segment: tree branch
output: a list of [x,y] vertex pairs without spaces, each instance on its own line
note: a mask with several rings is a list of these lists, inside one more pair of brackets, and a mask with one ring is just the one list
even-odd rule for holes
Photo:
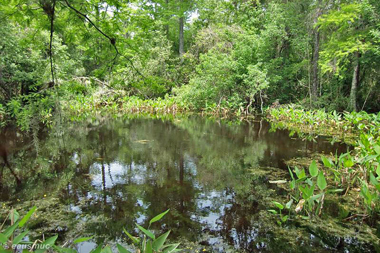
[[111,70],[114,65],[118,56],[120,55],[128,61],[132,67],[144,80],[145,83],[145,78],[143,74],[135,67],[131,59],[130,58],[120,54],[116,45],[116,38],[112,38],[101,30],[88,16],[80,11],[74,7],[66,0],[64,0],[67,6],[68,7],[72,10],[79,16],[83,18],[89,22],[99,33],[109,40],[112,46],[114,47],[116,54],[113,60],[112,59],[113,63],[111,68]]
[[109,40],[111,44],[114,48],[116,53],[115,60],[118,55],[119,55],[119,52],[116,46],[116,39],[114,38],[112,38],[105,33],[98,27],[95,24],[91,19],[87,17],[87,15],[78,10],[71,5],[70,4],[67,0],[64,0],[67,6],[75,12],[80,16],[87,20],[97,31]]

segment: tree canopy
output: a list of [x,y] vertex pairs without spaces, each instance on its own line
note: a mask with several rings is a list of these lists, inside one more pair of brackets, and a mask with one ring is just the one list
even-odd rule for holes
[[130,1],[98,0],[81,1],[75,0],[1,0],[0,15],[0,55],[0,108],[15,116],[18,106],[28,105],[44,96],[58,95],[76,85],[84,86],[83,80],[90,80],[92,88],[102,84],[123,96],[135,96],[145,99],[154,99],[167,96],[173,97],[193,110],[207,110],[211,108],[222,108],[241,113],[251,112],[269,106],[276,101],[280,103],[300,103],[307,107],[325,108],[329,110],[356,110],[379,111],[380,20],[379,16],[380,4],[374,0],[350,1],[312,0],[305,1],[249,0],[224,1],[206,0],[134,0]]

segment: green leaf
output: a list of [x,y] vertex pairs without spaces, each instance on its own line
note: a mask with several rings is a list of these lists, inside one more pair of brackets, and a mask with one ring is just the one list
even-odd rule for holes
[[7,228],[3,233],[8,239],[12,234],[13,234],[15,230],[18,226],[19,223],[17,221],[15,224]]
[[19,223],[19,226],[20,228],[23,227],[30,218],[35,211],[36,211],[37,207],[35,206],[31,208],[27,214],[23,217]]
[[122,245],[118,244],[117,245],[117,246],[119,253],[131,253],[131,252],[124,248]]
[[380,184],[372,172],[370,174],[370,182],[375,186],[378,191],[380,191]]
[[322,191],[327,187],[327,183],[322,171],[320,172],[319,173],[317,180],[317,185]]
[[275,201],[271,202],[276,205],[276,207],[280,209],[281,210],[285,207],[280,203]]
[[145,234],[149,237],[153,239],[154,241],[155,237],[155,236],[151,231],[147,230],[141,226],[136,223],[136,225],[138,228],[139,229]]
[[327,190],[327,193],[340,193],[344,191],[343,189],[330,189],[332,190]]
[[152,245],[152,241],[149,240],[146,245],[145,253],[153,253]]
[[140,242],[139,238],[133,236],[129,233],[127,232],[125,228],[123,228],[124,233],[126,233],[126,235],[134,242],[132,243],[138,244]]
[[361,163],[365,163],[369,161],[373,161],[377,159],[378,156],[379,158],[379,155],[368,155],[370,156],[365,156],[361,161]]
[[107,246],[103,249],[102,249],[101,253],[112,253],[112,251],[110,247],[111,246]]
[[56,240],[57,240],[58,236],[59,235],[54,235],[56,236],[53,236],[45,240],[42,244],[45,245],[53,246],[54,245]]
[[350,167],[354,166],[354,162],[352,157],[349,155],[348,154],[347,158],[346,158],[343,160],[343,164],[345,168],[352,168]]
[[370,144],[370,143],[367,137],[365,137],[367,136],[362,134],[360,137],[361,138],[361,142],[363,145],[368,151]]
[[375,152],[379,155],[380,155],[380,146],[379,145],[375,145],[374,148]]
[[12,243],[15,245],[15,244],[19,244],[24,237],[29,233],[29,231],[25,231],[23,232],[16,237],[14,239]]
[[172,244],[165,246],[164,247],[163,253],[170,253],[175,252],[175,251],[179,246],[181,244],[177,243],[179,244]]
[[169,208],[168,210],[156,216],[150,220],[149,225],[151,225],[151,224],[160,220],[171,210]]
[[312,177],[316,177],[318,174],[318,168],[315,160],[312,160],[314,161],[310,164],[309,168],[309,172]]
[[294,176],[292,171],[291,170],[289,166],[288,169],[291,176],[292,180],[294,180]]
[[302,169],[298,175],[297,175],[299,179],[303,179],[306,178],[306,174],[304,169]]
[[312,186],[308,188],[308,193],[309,197],[313,195],[315,187],[315,185]]
[[8,237],[2,233],[0,233],[0,243],[4,243],[3,244],[7,243],[8,239]]
[[14,222],[18,220],[19,220],[20,215],[19,214],[16,210],[13,210],[13,218],[14,216],[13,220]]
[[102,247],[102,245],[100,245],[95,249],[94,249],[89,253],[101,253]]
[[306,185],[304,186],[300,186],[299,188],[300,190],[303,194],[303,198],[306,200],[308,200],[313,194],[315,187],[316,186],[310,186],[310,187]]
[[300,170],[299,171],[298,167],[295,167],[295,172],[297,176],[298,179],[304,179],[306,176],[305,170],[304,169]]
[[52,247],[55,251],[53,252],[68,253],[77,253],[79,252],[73,249],[60,247],[53,245]]
[[291,190],[295,189],[296,181],[294,180],[293,179],[290,183],[290,188]]
[[293,199],[292,199],[286,203],[286,209],[290,209],[292,204],[293,204]]
[[79,238],[73,241],[74,244],[76,244],[90,240],[95,236],[90,236],[92,237],[87,237]]
[[310,200],[315,201],[320,199],[323,195],[324,194],[316,194],[318,195],[313,195],[310,199]]
[[167,232],[160,236],[155,240],[153,242],[153,246],[152,244],[153,250],[158,251],[161,249],[165,242],[167,238],[170,233],[170,231]]
[[270,212],[274,214],[278,214],[279,213],[275,210],[271,209],[267,211]]
[[[45,240],[42,244],[42,245],[49,246],[53,246],[58,237],[58,235],[51,237]],[[47,250],[47,246],[46,249],[41,249],[34,251],[37,253],[41,253],[46,251]]]
[[310,186],[313,186],[314,184],[312,180],[310,179],[312,178],[307,178],[305,182]]

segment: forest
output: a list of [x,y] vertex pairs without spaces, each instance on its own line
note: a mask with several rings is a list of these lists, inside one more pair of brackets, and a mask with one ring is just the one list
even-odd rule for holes
[[307,252],[380,252],[380,0],[28,0],[0,0],[0,190],[0,221],[0,251],[16,252],[17,246],[27,252],[186,252],[300,252],[296,244],[304,244]]

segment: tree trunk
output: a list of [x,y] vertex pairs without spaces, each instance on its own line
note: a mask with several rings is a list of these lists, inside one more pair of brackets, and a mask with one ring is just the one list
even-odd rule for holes
[[52,81],[51,82],[54,87],[55,83],[55,76],[54,72],[53,53],[53,40],[54,28],[55,10],[56,4],[56,0],[53,0],[51,7],[50,14],[49,12],[48,16],[50,20],[50,37],[49,52],[50,64]]
[[318,89],[320,80],[319,79],[319,68],[318,64],[319,58],[320,38],[320,34],[318,30],[317,32],[317,27],[314,36],[314,48],[312,64],[312,90],[311,88],[312,93],[312,97],[314,98],[318,97]]
[[[315,104],[315,101],[318,96],[318,88],[320,84],[319,73],[319,68],[318,63],[319,59],[320,43],[320,37],[319,26],[316,26],[313,31],[314,37],[314,46],[312,62],[312,83],[311,92],[312,104]],[[321,0],[319,0],[314,21],[314,25],[315,24],[317,23],[319,18],[322,14],[321,4]]]
[[[184,48],[184,14],[181,10],[180,12],[179,25],[179,55],[182,63],[183,60]],[[180,5],[182,5],[183,1],[184,0],[180,0]],[[182,9],[182,6],[180,6],[180,10],[181,8]]]
[[354,70],[351,88],[350,98],[350,102],[349,109],[353,111],[357,111],[357,89],[359,85],[360,67],[360,63],[359,61],[361,56],[359,52],[357,52],[356,55]]

